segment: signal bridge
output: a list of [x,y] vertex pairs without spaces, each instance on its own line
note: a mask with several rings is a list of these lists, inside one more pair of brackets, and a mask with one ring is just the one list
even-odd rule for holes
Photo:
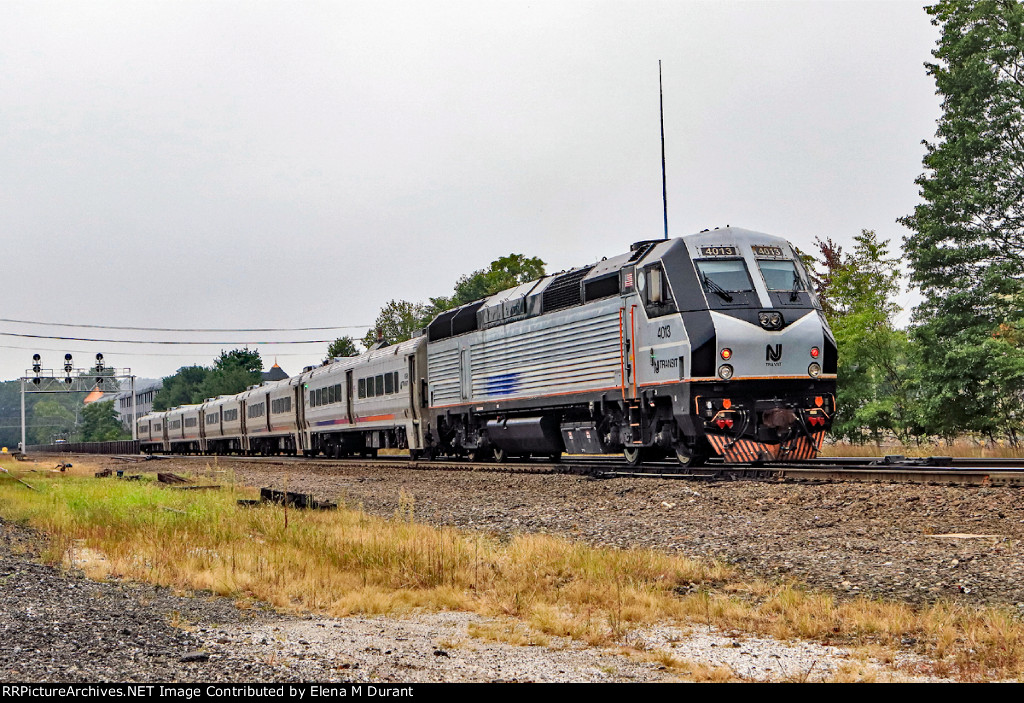
[[73,356],[69,353],[64,356],[63,370],[43,369],[40,354],[33,354],[33,367],[26,370],[25,375],[20,378],[21,394],[21,451],[26,447],[25,395],[36,393],[87,393],[98,391],[105,393],[116,393],[122,391],[122,382],[128,380],[131,397],[131,413],[132,440],[137,439],[135,380],[130,368],[119,369],[105,366],[102,353],[97,353],[95,366],[87,368],[76,368],[73,363]]

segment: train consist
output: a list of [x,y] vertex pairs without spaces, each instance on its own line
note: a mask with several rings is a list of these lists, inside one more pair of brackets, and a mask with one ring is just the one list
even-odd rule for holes
[[716,454],[731,463],[814,458],[835,413],[836,345],[794,246],[780,237],[727,227],[674,239],[637,242],[627,253],[529,282],[437,316],[418,337],[354,357],[340,358],[283,381],[265,383],[238,394],[147,415],[137,422],[142,449],[148,452],[374,456],[379,448],[407,448],[412,456],[446,456],[501,461],[509,457],[622,453],[630,464],[674,454],[682,464],[697,465]]

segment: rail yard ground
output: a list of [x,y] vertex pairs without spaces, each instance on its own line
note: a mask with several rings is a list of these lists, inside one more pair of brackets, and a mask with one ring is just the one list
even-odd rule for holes
[[[399,526],[422,561],[393,588],[341,599],[286,598],[255,581],[315,580],[316,574],[264,567],[245,587],[204,577],[198,568],[175,570],[155,565],[156,557],[116,553],[103,530],[77,534],[67,521],[47,541],[11,520],[42,524],[7,503],[15,490],[53,504],[72,495],[51,487],[91,481],[109,494],[132,482],[71,477],[48,471],[57,462],[3,463],[39,492],[2,476],[4,536],[0,560],[7,596],[0,610],[0,631],[8,643],[0,667],[4,680],[570,680],[845,680],[926,677],[961,679],[1019,678],[1024,671],[1024,503],[1020,489],[848,483],[705,482],[625,479],[594,480],[578,476],[410,470],[313,462],[303,464],[185,458],[122,467],[100,457],[76,461],[72,473],[89,475],[102,465],[138,473],[205,474],[221,486],[272,486],[337,500],[353,512],[292,514],[288,533],[279,507],[253,510],[271,521],[245,537],[269,552],[278,536],[299,533],[322,521],[362,516],[341,531],[349,538],[365,523],[393,536]],[[153,523],[185,519],[210,491],[171,492],[140,486],[126,512],[142,513]],[[220,508],[209,510],[208,532],[229,534],[233,514],[245,512],[226,494]],[[181,532],[187,554],[210,566],[228,561]],[[77,570],[130,578],[93,582],[76,575]],[[189,588],[228,593],[231,598],[183,595]],[[139,583],[145,577],[172,586],[179,592]],[[532,581],[553,593],[529,592],[522,584]],[[113,513],[102,517],[110,531],[118,531]],[[63,569],[37,562],[39,558],[66,562]],[[159,550],[177,554],[180,546],[167,541]],[[280,612],[264,610],[258,600],[274,602]]]

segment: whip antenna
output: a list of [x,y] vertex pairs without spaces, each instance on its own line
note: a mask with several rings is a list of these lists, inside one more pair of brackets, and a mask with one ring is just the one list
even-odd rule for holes
[[668,240],[667,199],[666,174],[665,149],[664,120],[663,111],[663,96],[662,83],[661,60],[659,60],[659,106],[661,130],[661,145],[662,167],[663,193],[664,231],[664,238]]

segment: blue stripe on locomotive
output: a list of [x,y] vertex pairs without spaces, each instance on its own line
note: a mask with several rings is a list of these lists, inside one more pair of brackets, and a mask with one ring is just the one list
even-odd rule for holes
[[519,372],[512,372],[514,373],[503,374],[492,376],[487,379],[487,395],[492,396],[499,395],[508,395],[514,393],[517,388],[519,380]]

